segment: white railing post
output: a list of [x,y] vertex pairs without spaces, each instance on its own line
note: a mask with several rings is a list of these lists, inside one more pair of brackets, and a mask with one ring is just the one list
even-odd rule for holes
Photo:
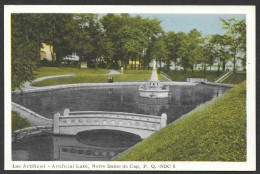
[[59,129],[59,125],[60,113],[56,113],[55,115],[54,113],[53,126],[53,134],[56,135],[60,133]]
[[162,113],[161,118],[161,122],[160,123],[161,129],[165,127],[167,124],[167,114],[166,113]]
[[69,109],[65,109],[63,113],[63,116],[69,116],[70,110]]

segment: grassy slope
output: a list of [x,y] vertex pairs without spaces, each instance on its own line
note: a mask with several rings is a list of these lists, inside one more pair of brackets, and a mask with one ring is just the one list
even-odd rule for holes
[[[195,72],[187,71],[188,72],[180,71],[169,71],[165,73],[167,74],[171,77],[173,81],[186,81],[187,78],[207,78],[207,80],[212,82],[216,80],[215,79],[222,75],[226,73],[227,72],[220,72],[218,76],[218,74],[217,71],[207,71],[205,75],[203,71],[193,71]],[[221,83],[234,84],[238,84],[246,80],[246,73],[241,71],[242,72],[238,72],[235,74],[233,74],[228,78],[224,81]]]
[[240,73],[235,73],[234,75],[234,73],[230,75],[227,79],[222,82],[223,83],[234,84],[238,84],[245,80],[246,80],[246,73],[244,72]]
[[220,72],[218,76],[218,74],[217,71],[208,71],[205,73],[202,71],[193,71],[195,72],[189,71],[186,72],[182,71],[169,71],[165,73],[167,74],[171,77],[173,81],[186,81],[187,78],[207,78],[208,81],[213,81],[218,77],[224,74],[226,72]]
[[12,116],[11,114],[12,118],[12,131],[14,131],[24,128],[32,126],[31,123],[30,123],[26,120],[18,115],[16,112],[12,111]]
[[[44,76],[62,75],[67,74],[75,74],[75,77],[68,77],[53,79],[49,79],[37,82],[31,85],[34,86],[48,86],[66,84],[87,83],[92,83],[107,82],[108,76],[101,76],[104,74],[108,73],[108,70],[104,69],[85,69],[57,67],[42,67],[37,74],[37,78]],[[145,81],[149,80],[151,72],[151,70],[126,70],[125,69],[124,74],[116,75],[113,76],[114,80],[114,82],[133,81]],[[163,76],[159,76],[159,80],[163,81],[166,80]]]
[[246,86],[244,82],[238,86],[232,89],[219,98],[211,101],[191,112],[188,116],[169,125],[165,128],[157,132],[150,137],[146,139],[132,149],[125,153],[116,160],[127,161],[246,161],[246,90]]
[[36,74],[36,78],[42,77],[45,76],[65,75],[66,74],[75,74],[75,76],[85,76],[87,74],[99,74],[99,75],[108,73],[108,70],[104,69],[81,69],[77,68],[61,67],[43,67],[39,68]]

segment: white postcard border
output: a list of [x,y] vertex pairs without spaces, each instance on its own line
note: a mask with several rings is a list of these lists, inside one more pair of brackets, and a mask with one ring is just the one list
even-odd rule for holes
[[[252,171],[256,170],[256,115],[255,110],[256,108],[255,79],[256,74],[255,67],[256,58],[255,49],[256,36],[255,31],[255,6],[171,6],[153,6],[131,5],[126,6],[119,5],[115,6],[109,5],[106,6],[100,5],[87,6],[69,5],[6,5],[4,7],[4,68],[4,91],[5,99],[4,103],[5,107],[4,118],[5,134],[4,147],[4,166],[5,170],[126,170],[179,171]],[[246,14],[247,34],[247,162],[181,162],[177,161],[167,162],[146,162],[142,161],[136,162],[125,162],[109,161],[105,162],[81,161],[74,162],[64,161],[12,161],[11,156],[11,60],[11,36],[10,17],[11,13],[135,13],[186,14]],[[53,165],[59,165],[61,166],[53,169]],[[87,166],[79,169],[77,165]],[[20,165],[26,168],[15,168]],[[93,167],[100,164],[100,168]],[[69,165],[74,165],[73,169]]]

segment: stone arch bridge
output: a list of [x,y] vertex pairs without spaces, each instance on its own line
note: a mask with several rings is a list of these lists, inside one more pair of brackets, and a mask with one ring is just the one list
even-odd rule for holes
[[164,113],[160,116],[147,115],[131,113],[119,112],[94,111],[70,111],[69,109],[65,109],[62,117],[60,113],[54,114],[53,125],[53,135],[75,135],[79,132],[90,130],[104,129],[117,130],[121,131],[128,132],[138,135],[143,139],[148,137],[155,132],[161,129],[167,125],[167,115]]

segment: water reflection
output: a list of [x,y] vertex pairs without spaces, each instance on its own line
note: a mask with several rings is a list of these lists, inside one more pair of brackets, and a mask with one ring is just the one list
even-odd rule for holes
[[169,107],[169,98],[153,98],[141,97],[137,97],[136,100],[138,107],[144,114],[151,115],[161,115],[161,113],[166,113],[168,111]]
[[14,161],[48,161],[52,160],[65,161],[106,161],[116,156],[120,153],[126,150],[141,140],[139,136],[125,132],[120,131],[104,130],[97,130],[93,131],[89,131],[81,132],[76,136],[54,136],[50,135],[42,137],[34,137],[33,139],[17,144],[13,144],[12,149],[12,157]]
[[54,160],[62,160],[69,161],[67,160],[88,161],[100,161],[109,160],[127,149],[141,140],[142,139],[135,136],[125,132],[118,131],[102,130],[96,131],[90,131],[82,132],[75,138],[67,136],[53,136],[54,156]]

